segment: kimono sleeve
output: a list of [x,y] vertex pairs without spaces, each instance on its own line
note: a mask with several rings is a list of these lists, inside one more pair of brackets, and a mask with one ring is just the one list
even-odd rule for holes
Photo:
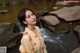
[[31,44],[28,37],[27,36],[23,36],[21,40],[21,44],[22,44],[24,48],[26,53],[33,53],[35,52],[31,50],[32,48],[31,49]]
[[42,49],[42,53],[48,53],[46,47],[44,43],[44,47]]

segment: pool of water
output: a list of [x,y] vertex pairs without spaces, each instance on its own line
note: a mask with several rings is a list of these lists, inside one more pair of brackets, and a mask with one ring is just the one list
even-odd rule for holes
[[[17,16],[19,11],[19,12],[21,9],[26,7],[32,9],[36,13],[36,12],[39,12],[39,11],[44,10],[44,9],[51,10],[53,6],[55,5],[53,4],[54,2],[52,2],[52,0],[49,1],[47,0],[45,1],[45,0],[39,0],[38,2],[37,0],[34,0],[33,1],[31,0],[30,1],[29,0],[28,1],[26,0],[24,3],[16,4],[15,5],[11,5],[11,6],[0,7],[0,10],[8,10],[8,13],[0,14],[0,22],[13,22],[17,20]],[[46,2],[47,1],[47,2]]]

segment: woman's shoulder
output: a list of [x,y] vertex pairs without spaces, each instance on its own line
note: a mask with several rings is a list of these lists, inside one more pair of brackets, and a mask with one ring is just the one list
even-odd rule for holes
[[40,30],[41,29],[37,26],[35,26],[35,28]]
[[22,40],[25,40],[23,39],[28,40],[29,40],[29,37],[28,32],[24,32],[23,35]]
[[39,27],[37,26],[35,26],[36,30],[41,34],[41,31]]

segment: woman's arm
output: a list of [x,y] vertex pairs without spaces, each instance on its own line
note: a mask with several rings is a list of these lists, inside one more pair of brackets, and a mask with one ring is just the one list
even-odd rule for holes
[[21,40],[21,44],[22,44],[25,51],[25,53],[34,53],[34,51],[32,47],[31,43],[27,35],[25,36],[23,36]]
[[26,53],[24,48],[22,44],[21,44],[19,48],[20,53]]
[[46,44],[45,46],[44,40],[42,36],[42,34],[39,27],[37,27],[37,31],[38,29],[39,33],[41,36],[39,36],[41,39],[43,43],[43,47],[41,51],[41,53],[47,53]]
[[47,50],[45,45],[44,43],[44,47],[43,47],[41,52],[43,53],[47,53]]

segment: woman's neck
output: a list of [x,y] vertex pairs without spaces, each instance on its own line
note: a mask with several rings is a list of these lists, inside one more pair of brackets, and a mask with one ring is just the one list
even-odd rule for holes
[[33,31],[35,29],[34,25],[28,25],[27,27],[31,30]]

